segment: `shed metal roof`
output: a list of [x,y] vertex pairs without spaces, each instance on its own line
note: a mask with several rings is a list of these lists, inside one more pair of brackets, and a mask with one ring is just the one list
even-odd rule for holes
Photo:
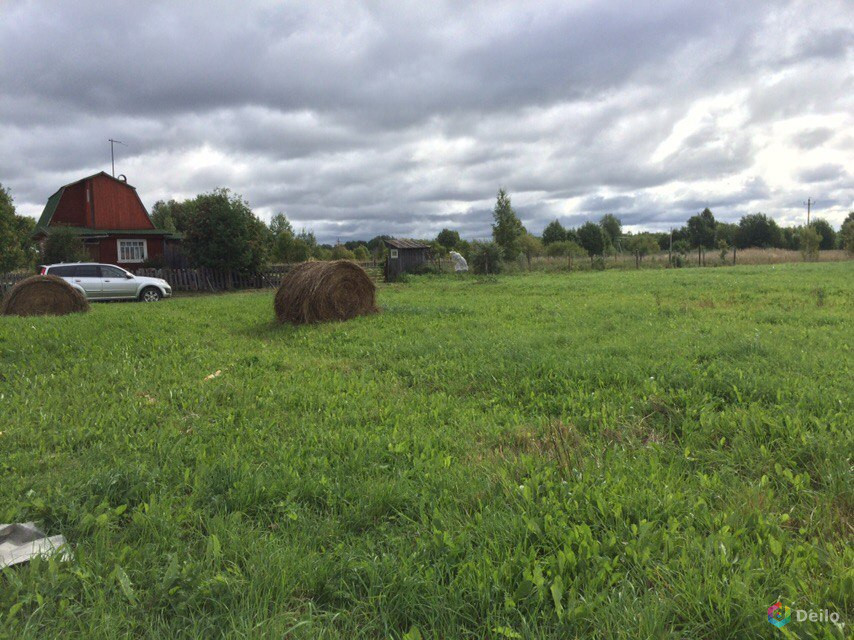
[[431,248],[429,244],[409,239],[399,239],[391,238],[383,240],[389,247],[399,249],[427,249]]

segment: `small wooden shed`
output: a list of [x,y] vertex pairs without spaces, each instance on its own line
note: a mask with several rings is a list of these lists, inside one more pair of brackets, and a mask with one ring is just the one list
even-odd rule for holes
[[385,278],[387,282],[393,282],[403,273],[416,271],[420,265],[425,265],[428,261],[431,247],[427,244],[409,239],[396,239],[392,238],[383,240],[389,251],[385,266]]

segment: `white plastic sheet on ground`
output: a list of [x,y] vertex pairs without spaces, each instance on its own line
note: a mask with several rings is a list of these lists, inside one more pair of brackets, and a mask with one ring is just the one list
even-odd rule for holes
[[455,272],[464,272],[468,271],[468,267],[467,263],[465,259],[462,255],[455,251],[451,251],[450,254],[451,258],[454,260],[455,266]]
[[[66,543],[64,536],[60,535],[48,537],[31,522],[26,523],[0,524],[0,568],[26,562],[36,556],[43,555],[48,556],[62,549]],[[65,548],[60,559],[68,560],[68,552]]]

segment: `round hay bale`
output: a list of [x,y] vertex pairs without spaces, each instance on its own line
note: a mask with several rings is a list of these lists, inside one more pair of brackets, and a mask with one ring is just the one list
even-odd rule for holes
[[89,304],[86,298],[77,290],[61,278],[49,275],[36,275],[21,281],[14,285],[4,298],[1,311],[3,315],[31,316],[40,315],[63,315],[71,313],[88,311]]
[[378,312],[375,300],[375,285],[367,274],[358,264],[345,260],[329,262],[308,262],[300,264],[285,275],[275,297],[274,306],[277,319],[281,323],[305,324],[337,320],[348,320],[354,317]]

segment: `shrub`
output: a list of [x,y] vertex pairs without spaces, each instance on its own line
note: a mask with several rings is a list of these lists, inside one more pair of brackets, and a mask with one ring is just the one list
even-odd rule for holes
[[438,274],[443,273],[442,268],[431,262],[427,262],[425,263],[419,264],[412,267],[408,270],[411,274],[415,275]]
[[804,260],[809,261],[814,261],[818,259],[819,249],[822,239],[821,235],[811,226],[801,228],[799,235],[799,242]]
[[335,260],[345,259],[346,260],[355,260],[355,255],[353,252],[346,248],[346,246],[342,244],[338,244],[334,246],[330,252],[330,259]]
[[532,258],[543,254],[543,243],[536,237],[526,233],[520,239],[520,246],[526,262],[527,268],[530,269]]
[[502,261],[502,250],[496,243],[492,242],[486,243],[474,243],[471,252],[471,267],[473,272],[477,274],[496,274],[501,272],[503,266]]
[[157,255],[159,256],[149,257],[142,263],[141,267],[144,268],[161,269],[167,267],[164,257],[161,255]]
[[78,233],[69,227],[58,226],[50,228],[43,247],[42,260],[45,264],[85,261],[89,259],[88,253]]
[[725,239],[719,239],[718,241],[719,255],[721,263],[725,263],[726,262],[729,249],[729,245]]
[[585,253],[582,247],[572,241],[565,241],[553,242],[546,247],[546,254],[551,257],[567,257],[567,266],[571,271],[573,258],[579,256],[583,256]]

